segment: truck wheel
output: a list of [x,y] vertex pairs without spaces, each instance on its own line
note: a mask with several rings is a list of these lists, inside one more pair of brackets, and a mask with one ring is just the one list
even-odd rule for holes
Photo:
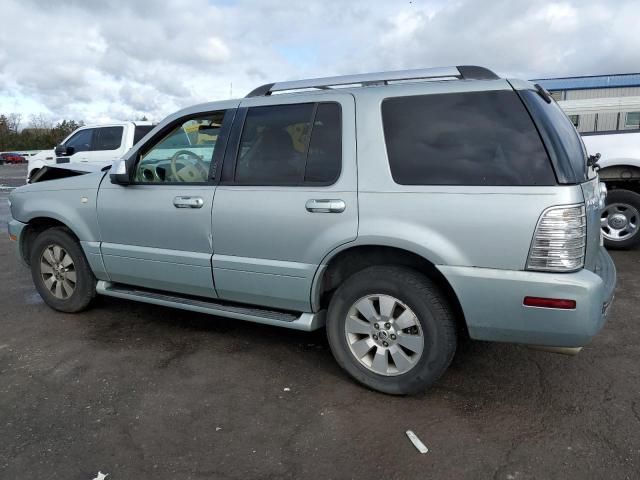
[[640,244],[640,195],[630,190],[618,189],[610,190],[607,196],[605,208],[601,215],[601,227],[604,239],[604,243],[607,248],[620,249],[626,249]]
[[86,308],[95,295],[96,280],[90,268],[82,250],[75,238],[71,236],[65,228],[55,227],[46,230],[39,234],[35,240],[31,249],[30,260],[32,276],[36,289],[47,305],[56,310],[69,313],[78,312]]
[[444,372],[453,358],[457,343],[455,322],[452,310],[434,283],[419,273],[404,267],[386,266],[373,266],[365,269],[351,276],[340,286],[331,299],[327,320],[327,335],[332,352],[337,361],[353,378],[372,389],[391,394],[409,394],[421,391],[432,385]]

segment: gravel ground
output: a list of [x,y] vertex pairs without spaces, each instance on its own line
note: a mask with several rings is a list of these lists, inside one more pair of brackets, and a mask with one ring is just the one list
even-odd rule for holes
[[[531,479],[638,479],[640,475],[640,328],[637,321],[640,296],[640,251],[614,252],[619,278],[616,301],[604,330],[575,358],[510,345],[473,342],[462,343],[451,367],[435,388],[419,396],[400,398],[378,394],[354,384],[335,364],[322,332],[304,333],[102,297],[90,311],[75,315],[55,313],[44,305],[33,286],[28,270],[18,263],[12,244],[5,235],[0,236],[0,282],[4,287],[0,302],[0,479],[91,480],[99,470],[110,475],[107,480],[134,479],[372,478]],[[24,166],[0,166],[0,185],[18,185],[24,180]],[[430,449],[421,456],[404,435],[411,428]],[[7,228],[6,192],[0,187],[0,228]]]

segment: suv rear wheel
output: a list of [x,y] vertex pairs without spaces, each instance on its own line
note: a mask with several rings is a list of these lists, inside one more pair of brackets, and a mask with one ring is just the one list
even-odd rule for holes
[[640,243],[640,195],[632,191],[623,189],[615,189],[608,192],[605,208],[602,213],[601,218],[601,227],[604,238],[605,245],[609,248],[619,248],[621,249],[630,248]]
[[91,270],[80,246],[73,236],[69,234],[67,230],[61,227],[54,227],[46,230],[39,234],[35,240],[31,249],[30,262],[33,281],[40,295],[48,306],[56,310],[69,313],[81,311],[87,307],[95,295],[96,280]]
[[327,333],[331,349],[338,363],[354,378],[368,387],[388,394],[410,394],[426,389],[442,375],[452,360],[457,345],[455,322],[451,309],[437,287],[426,277],[408,268],[391,266],[375,266],[363,270],[348,278],[333,295],[328,312]]

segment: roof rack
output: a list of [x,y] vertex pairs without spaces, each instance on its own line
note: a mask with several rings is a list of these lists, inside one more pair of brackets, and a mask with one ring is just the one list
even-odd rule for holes
[[493,72],[483,67],[473,66],[455,66],[453,67],[443,67],[360,74],[290,81],[265,84],[251,91],[246,97],[268,96],[275,92],[305,89],[330,89],[337,86],[354,85],[366,86],[373,85],[385,85],[393,81],[422,80],[445,79],[451,78],[467,80],[469,79],[480,80],[500,78]]

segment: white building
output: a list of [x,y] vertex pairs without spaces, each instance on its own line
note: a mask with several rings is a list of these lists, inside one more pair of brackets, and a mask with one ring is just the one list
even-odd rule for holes
[[551,93],[581,133],[629,130],[640,130],[640,73],[622,74],[540,79],[530,80],[534,83],[539,84]]

